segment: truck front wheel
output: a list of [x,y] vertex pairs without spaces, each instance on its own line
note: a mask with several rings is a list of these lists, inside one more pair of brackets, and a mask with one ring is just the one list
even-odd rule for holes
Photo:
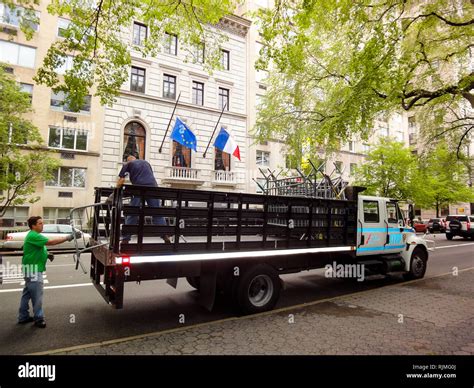
[[427,261],[427,254],[425,250],[421,248],[415,248],[411,256],[410,269],[404,276],[405,279],[408,280],[420,279],[424,277],[426,271]]
[[244,314],[252,314],[271,310],[276,304],[279,298],[281,287],[280,279],[276,270],[272,267],[266,264],[259,264],[249,268],[239,277],[234,279],[233,299],[240,312]]

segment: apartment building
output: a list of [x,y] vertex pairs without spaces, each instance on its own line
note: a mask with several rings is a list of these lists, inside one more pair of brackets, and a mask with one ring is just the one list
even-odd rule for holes
[[[103,109],[97,97],[88,96],[79,112],[73,112],[64,102],[64,95],[60,93],[56,94],[48,87],[34,84],[33,78],[52,42],[62,38],[62,30],[69,21],[50,15],[47,11],[47,2],[42,2],[36,7],[39,23],[33,26],[36,32],[31,40],[27,40],[19,26],[18,9],[11,9],[0,3],[0,62],[6,64],[7,70],[21,86],[23,90],[31,94],[31,102],[33,110],[29,118],[39,129],[44,141],[43,151],[61,160],[61,166],[50,181],[37,183],[36,194],[42,198],[39,202],[9,208],[1,221],[3,227],[21,226],[26,224],[27,218],[32,215],[42,215],[47,223],[65,222],[71,208],[92,202],[93,196],[93,188],[100,183],[99,169],[102,144]],[[57,73],[62,74],[67,68],[68,62]],[[38,156],[38,163],[41,163],[41,152]]]

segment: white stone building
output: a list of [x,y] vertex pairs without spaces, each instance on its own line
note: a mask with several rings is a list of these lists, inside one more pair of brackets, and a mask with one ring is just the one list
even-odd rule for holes
[[[237,16],[227,16],[218,27],[229,39],[222,45],[222,62],[225,70],[216,70],[211,76],[206,72],[201,62],[193,63],[185,61],[186,55],[180,44],[179,37],[169,35],[161,53],[154,57],[143,58],[140,53],[132,51],[132,64],[129,81],[123,85],[120,95],[112,107],[105,107],[104,136],[102,151],[101,184],[107,186],[115,184],[127,147],[136,147],[140,157],[150,162],[160,185],[165,186],[225,190],[246,191],[248,155],[246,141],[248,127],[247,82],[247,33],[251,23],[247,20]],[[197,153],[170,139],[176,117],[185,121],[197,138]],[[215,149],[213,143],[222,125],[231,132],[240,149],[241,160]],[[137,22],[132,25],[125,38],[136,43],[146,32],[146,26]],[[224,104],[227,104],[205,157],[203,156]],[[166,137],[165,133],[177,99],[181,95]]]

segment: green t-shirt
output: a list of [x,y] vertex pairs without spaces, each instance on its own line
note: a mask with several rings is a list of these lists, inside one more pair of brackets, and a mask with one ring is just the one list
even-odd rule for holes
[[25,239],[23,250],[23,256],[22,260],[23,270],[25,274],[32,273],[40,272],[44,272],[46,268],[46,263],[48,255],[47,249],[45,245],[48,241],[48,238],[41,234],[35,231],[30,230]]

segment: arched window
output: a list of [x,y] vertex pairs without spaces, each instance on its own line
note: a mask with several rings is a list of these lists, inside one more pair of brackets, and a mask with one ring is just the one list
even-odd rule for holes
[[145,159],[146,133],[145,128],[140,123],[136,122],[131,122],[126,125],[124,133],[124,141],[123,160],[125,162],[128,155],[133,155],[141,160]]

